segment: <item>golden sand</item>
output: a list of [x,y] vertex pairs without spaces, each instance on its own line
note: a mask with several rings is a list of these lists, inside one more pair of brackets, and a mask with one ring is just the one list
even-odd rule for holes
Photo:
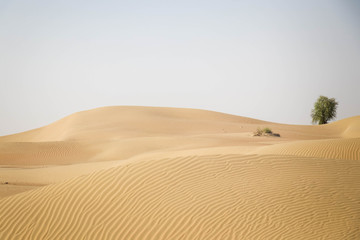
[[[166,108],[134,107],[105,107],[73,114],[50,125],[23,133],[0,137],[0,239],[360,239],[360,116],[346,119],[322,126],[285,125],[203,110]],[[252,133],[259,127],[269,127],[282,137],[254,137]]]

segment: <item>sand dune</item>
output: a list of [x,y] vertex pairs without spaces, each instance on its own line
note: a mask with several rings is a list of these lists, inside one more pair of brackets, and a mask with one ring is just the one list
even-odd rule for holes
[[327,127],[329,127],[333,129],[338,129],[338,130],[341,134],[342,137],[347,138],[360,138],[360,116],[357,116],[353,117],[345,119],[329,124]]
[[269,146],[256,151],[256,153],[263,154],[272,154],[289,155],[293,155],[311,157],[351,160],[360,160],[360,138],[353,138],[351,139],[341,139],[321,140],[317,140],[299,141],[288,143]]
[[0,143],[0,165],[19,165],[23,166],[38,165],[69,164],[71,163],[82,162],[87,161],[95,152],[90,149],[84,144],[77,142],[65,142],[6,142]]
[[[0,239],[360,239],[360,233],[360,185],[360,116],[342,120],[322,126],[305,126],[280,124],[203,110],[141,107],[105,107],[73,114],[47,126],[22,133],[0,137]],[[252,133],[259,127],[269,127],[282,137],[253,137]]]
[[282,132],[287,137],[301,138],[300,134],[306,138],[321,138],[325,137],[338,136],[339,133],[327,129],[327,127],[309,126],[284,125],[243,117],[203,110],[172,108],[140,107],[105,107],[76,113],[62,119],[47,126],[22,133],[0,137],[0,142],[46,142],[69,141],[82,140],[87,141],[94,140],[98,141],[103,140],[115,140],[127,138],[142,137],[167,136],[181,135],[182,136],[202,134],[242,133],[255,131],[257,127],[271,126],[276,131]]
[[[344,131],[338,130],[339,126],[333,127],[284,125],[210,111],[189,109],[138,107],[105,107],[73,114],[47,126],[26,132],[0,137],[0,165],[20,165],[27,167],[34,165],[45,165],[64,164],[125,159],[143,153],[169,149],[177,150],[242,145],[253,145],[262,146],[292,140],[324,139],[341,137]],[[270,127],[276,132],[281,133],[282,138],[277,139],[271,138],[266,139],[249,137],[259,127]]]
[[323,159],[278,156],[236,155],[216,155],[199,157],[191,156],[183,158],[163,159],[132,163],[71,180],[60,184],[53,185],[0,200],[0,233],[2,238],[33,239],[77,239],[81,238],[106,239],[256,239],[262,238],[305,239],[356,239],[360,237],[358,222],[354,217],[359,213],[359,189],[357,183],[360,178],[360,168],[358,162]]
[[37,129],[22,133],[1,137],[0,142],[39,142],[77,140],[84,140],[88,141],[93,139],[98,140],[113,140],[132,137],[165,136],[194,134],[211,133],[222,133],[223,131],[238,132],[243,132],[239,123],[245,124],[264,124],[264,121],[215,112],[202,110],[171,108],[141,107],[105,107],[76,113],[62,119],[47,126]]

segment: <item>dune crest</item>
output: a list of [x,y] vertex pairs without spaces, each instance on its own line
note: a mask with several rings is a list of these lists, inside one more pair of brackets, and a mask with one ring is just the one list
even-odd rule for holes
[[44,127],[17,134],[0,137],[0,142],[40,142],[55,141],[94,140],[129,137],[138,137],[172,135],[177,134],[182,135],[209,132],[217,133],[220,130],[225,127],[230,131],[234,131],[238,129],[240,124],[263,124],[267,122],[259,120],[211,111],[193,109],[173,108],[151,107],[137,107],[116,106],[112,107],[103,107],[75,113],[68,116]]
[[331,127],[340,129],[341,132],[342,130],[341,136],[345,138],[360,138],[360,116],[356,116],[352,117],[337,121],[328,125]]

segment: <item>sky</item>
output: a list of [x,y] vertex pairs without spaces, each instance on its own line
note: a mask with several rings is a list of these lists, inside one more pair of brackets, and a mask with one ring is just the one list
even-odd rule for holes
[[168,1],[147,0],[117,1],[78,1],[0,0],[0,135],[10,134],[44,126],[75,112],[104,106],[127,105],[178,107],[205,109],[287,124],[311,124],[310,112],[317,98],[321,95],[335,98],[339,102],[337,120],[360,114],[360,2],[356,0],[238,0],[198,1],[194,0]]

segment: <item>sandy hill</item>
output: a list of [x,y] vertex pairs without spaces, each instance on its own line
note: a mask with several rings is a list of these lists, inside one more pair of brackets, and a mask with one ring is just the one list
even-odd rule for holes
[[210,111],[190,109],[150,107],[104,107],[76,113],[62,119],[47,126],[26,132],[2,137],[0,141],[33,142],[63,141],[80,140],[104,140],[135,137],[179,135],[210,133],[218,133],[227,128],[228,131],[234,132],[239,131],[241,123],[246,124],[260,124],[266,122],[258,120]]
[[[62,119],[47,126],[22,133],[0,137],[0,142],[43,142],[88,140],[111,140],[134,137],[142,137],[167,136],[180,135],[185,136],[191,134],[213,134],[229,132],[232,133],[238,133],[250,131],[254,131],[253,126],[271,126],[280,130],[284,129],[290,132],[282,134],[301,134],[308,138],[316,138],[329,137],[331,130],[335,134],[339,134],[339,131],[345,132],[347,127],[358,125],[359,117],[343,120],[337,124],[330,130],[326,127],[312,126],[304,126],[284,125],[243,117],[203,110],[174,108],[144,107],[123,107],[105,107],[76,113]],[[357,128],[356,132],[360,132]]]
[[[105,107],[73,114],[47,126],[37,129],[22,133],[0,137],[0,165],[8,166],[55,165],[125,159],[137,155],[156,151],[193,149],[213,147],[236,146],[263,146],[276,142],[300,140],[335,138],[342,137],[347,130],[343,126],[353,126],[352,122],[348,122],[331,127],[307,126],[284,125],[221,113],[202,110],[169,108],[135,107]],[[249,138],[257,127],[270,127],[276,132],[281,133],[282,138],[274,139]]]
[[[143,107],[105,107],[73,114],[47,126],[22,133],[0,137],[0,239],[360,239],[360,167],[360,116],[346,119],[322,126],[304,126],[279,124],[210,111],[187,109]],[[269,127],[282,137],[254,137],[252,133],[258,128]]]

